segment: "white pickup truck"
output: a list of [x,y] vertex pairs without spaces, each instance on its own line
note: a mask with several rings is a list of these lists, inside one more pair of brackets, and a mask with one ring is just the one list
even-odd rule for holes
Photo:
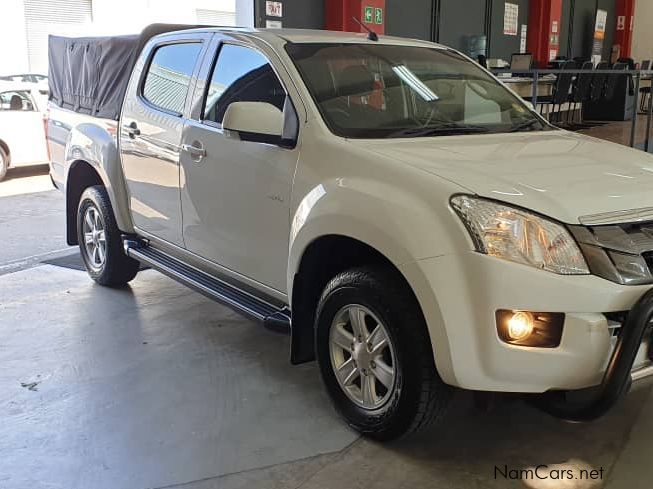
[[387,440],[419,429],[443,416],[454,388],[523,394],[554,415],[576,421],[591,420],[604,414],[629,390],[632,380],[651,375],[650,318],[653,308],[653,159],[648,154],[554,128],[492,75],[453,49],[422,41],[321,31],[200,28],[167,32],[159,26],[138,36],[96,39],[51,38],[49,137],[52,177],[66,195],[68,244],[78,244],[90,276],[101,285],[120,286],[136,277],[140,261],[270,326],[291,328],[291,362],[318,360],[321,375],[335,406],[349,424],[368,436]]

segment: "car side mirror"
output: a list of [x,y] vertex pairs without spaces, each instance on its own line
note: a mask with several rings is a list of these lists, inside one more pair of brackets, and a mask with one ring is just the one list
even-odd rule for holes
[[222,125],[223,129],[233,132],[238,134],[240,140],[273,144],[281,144],[283,139],[284,121],[283,112],[273,105],[265,102],[233,102],[227,108],[223,118]]

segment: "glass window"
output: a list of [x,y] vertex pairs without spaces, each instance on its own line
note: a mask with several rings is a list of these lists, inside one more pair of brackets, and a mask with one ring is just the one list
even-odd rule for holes
[[201,43],[181,43],[162,46],[156,50],[149,67],[143,88],[143,96],[150,102],[159,107],[179,114],[183,113],[185,102],[194,68],[201,49]]
[[225,44],[220,50],[207,93],[203,116],[203,120],[221,124],[225,112],[229,104],[238,101],[256,101],[270,103],[283,111],[286,94],[281,84],[267,59],[260,53],[247,47]]
[[30,97],[28,93],[24,91],[8,91],[6,92],[0,93],[0,110],[5,111],[34,111],[35,109]]
[[550,129],[527,105],[474,63],[451,50],[422,47],[375,44],[303,43],[288,43],[285,48],[298,69],[322,116],[332,132],[343,137],[364,138],[425,137],[442,135],[541,130]]

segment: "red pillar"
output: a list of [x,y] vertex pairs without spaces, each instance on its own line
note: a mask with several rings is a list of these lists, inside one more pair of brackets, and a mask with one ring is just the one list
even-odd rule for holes
[[378,34],[385,34],[385,21],[386,15],[385,0],[325,0],[325,11],[326,29],[331,30],[354,32],[368,32],[353,19],[356,19]]
[[529,18],[527,42],[527,50],[533,54],[535,64],[540,67],[546,67],[549,61],[559,55],[559,46],[562,12],[562,0],[531,0],[529,8]]
[[616,25],[616,29],[614,37],[614,45],[619,46],[620,52],[620,57],[631,57],[633,32],[633,26],[636,0],[616,0],[616,16],[617,20]]

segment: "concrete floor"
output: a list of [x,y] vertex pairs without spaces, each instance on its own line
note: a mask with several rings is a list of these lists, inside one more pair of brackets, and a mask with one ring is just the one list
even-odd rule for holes
[[6,179],[0,182],[0,275],[32,266],[49,257],[55,257],[70,253],[72,249],[65,244],[65,202],[61,193],[53,188],[48,172],[48,165],[11,169],[8,173]]
[[142,272],[130,287],[116,291],[94,285],[83,272],[45,265],[0,276],[0,488],[97,489],[169,488],[206,489],[257,488],[347,489],[360,488],[487,488],[524,487],[522,482],[495,477],[495,466],[517,468],[580,460],[604,472],[610,488],[649,488],[653,469],[649,462],[653,398],[648,385],[639,386],[620,407],[595,424],[576,425],[559,422],[517,401],[502,403],[489,413],[476,411],[466,393],[459,394],[450,423],[414,439],[383,445],[360,439],[337,418],[320,384],[315,365],[289,366],[287,337],[266,330],[151,270]]
[[[539,488],[605,487],[611,489],[649,489],[653,474],[650,457],[653,434],[653,396],[650,383],[640,384],[621,405],[603,419],[591,424],[574,425],[557,421],[516,400],[499,403],[490,413],[475,410],[470,393],[458,393],[449,423],[417,437],[384,445],[361,439],[338,419],[322,388],[315,365],[291,366],[288,361],[288,337],[270,332],[151,270],[142,272],[130,287],[114,291],[94,285],[83,272],[39,263],[45,259],[72,253],[63,243],[63,198],[46,185],[45,175],[36,171],[0,183],[0,474],[0,489],[294,489]],[[510,480],[498,475],[495,468],[520,469],[549,463],[569,467],[569,462],[604,470],[602,483]]]

